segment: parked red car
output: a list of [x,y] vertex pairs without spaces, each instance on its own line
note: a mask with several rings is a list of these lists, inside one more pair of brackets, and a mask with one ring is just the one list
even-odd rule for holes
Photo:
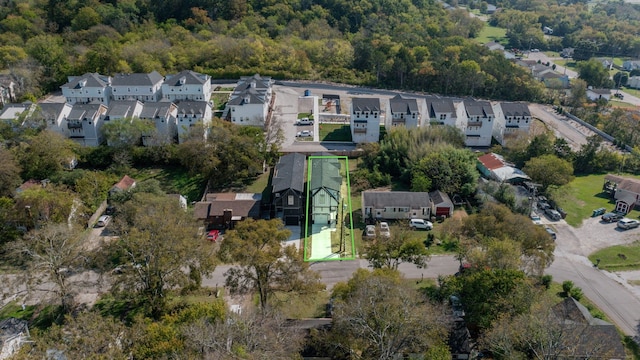
[[220,234],[219,230],[210,230],[207,234],[207,238],[209,241],[216,242],[219,238]]

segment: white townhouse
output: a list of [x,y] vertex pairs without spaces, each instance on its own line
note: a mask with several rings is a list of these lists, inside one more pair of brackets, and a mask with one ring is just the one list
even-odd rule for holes
[[190,129],[198,124],[202,124],[206,128],[211,124],[212,114],[212,109],[210,103],[205,101],[181,101],[177,103],[177,120],[178,142],[182,143],[187,136]]
[[90,104],[77,104],[73,105],[72,109],[67,119],[67,126],[69,133],[69,138],[81,145],[88,146],[99,146],[103,141],[103,137],[101,129],[105,115],[106,116],[108,109],[104,104],[94,103]]
[[154,124],[154,131],[142,135],[143,146],[150,146],[171,143],[176,139],[178,130],[177,127],[177,118],[178,108],[174,103],[162,101],[164,102],[153,102],[145,103],[142,111],[139,116],[140,119],[149,121]]
[[81,76],[70,76],[67,83],[61,86],[62,93],[66,100],[66,102],[72,105],[77,103],[84,104],[84,103],[97,102],[108,105],[110,99],[111,87],[111,77],[98,74],[99,73],[88,73]]
[[113,100],[138,100],[142,102],[158,102],[162,97],[162,87],[164,80],[163,76],[156,71],[149,73],[138,73],[126,74],[122,73],[114,75],[111,82],[111,95]]
[[67,126],[67,120],[73,107],[67,103],[38,103],[39,113],[43,121],[45,122],[47,129],[59,133],[65,137],[69,137],[69,130]]
[[464,130],[462,111],[463,108],[460,103],[454,103],[453,99],[441,98],[430,98],[426,100],[427,108],[427,114],[430,124],[447,125],[455,127],[461,130]]
[[351,130],[352,140],[355,143],[365,143],[378,142],[380,135],[381,116],[382,112],[379,98],[353,98],[351,106],[350,126]]
[[211,78],[209,75],[197,73],[190,70],[185,70],[180,73],[166,76],[164,81],[162,84],[162,99],[165,101],[179,101],[183,100],[202,101],[210,101],[212,89],[211,88]]
[[465,138],[465,145],[472,147],[486,147],[490,146],[493,132],[493,126],[495,122],[495,115],[490,102],[468,99],[463,102],[466,115],[466,125],[464,130]]
[[264,127],[269,115],[270,108],[272,97],[272,88],[273,82],[270,77],[262,77],[258,74],[247,77],[242,77],[236,86],[227,104],[228,110],[228,120],[237,125],[244,125]]
[[385,126],[388,131],[391,127],[403,126],[409,129],[418,128],[421,124],[421,109],[420,104],[424,103],[424,99],[407,98],[399,94],[389,100],[389,104],[387,116],[385,118]]
[[505,145],[505,142],[508,138],[517,136],[519,134],[528,134],[531,125],[532,119],[531,113],[527,104],[526,103],[508,102],[501,102],[503,103],[494,104],[495,123],[493,129],[493,136],[501,145]]

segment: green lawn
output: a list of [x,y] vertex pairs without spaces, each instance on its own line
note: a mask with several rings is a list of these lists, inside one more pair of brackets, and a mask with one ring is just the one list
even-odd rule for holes
[[350,141],[352,140],[350,128],[350,124],[335,124],[323,123],[319,125],[319,129],[320,133],[319,135],[320,141]]
[[501,28],[488,25],[488,23],[486,23],[484,28],[483,28],[475,39],[481,44],[484,44],[489,42],[494,41],[502,43],[506,43],[506,29]]
[[184,169],[177,167],[171,167],[163,168],[152,167],[139,169],[134,173],[129,175],[138,182],[150,179],[154,179],[158,180],[163,191],[167,193],[177,193],[186,197],[188,203],[200,200],[206,184],[205,179],[198,175],[194,176],[189,175]]
[[623,91],[628,93],[634,96],[639,97],[640,97],[640,90],[627,87],[623,87],[622,89]]
[[621,101],[616,100],[612,100],[609,102],[612,107],[613,107],[625,109],[636,109],[637,107],[635,105]]
[[214,106],[214,110],[223,110],[229,98],[229,94],[223,93],[215,93],[211,95],[211,99],[213,102]]
[[576,63],[574,60],[570,59],[561,59],[557,60],[553,60],[553,63],[558,64],[556,65],[562,66],[567,68],[572,69],[576,67]]
[[610,271],[618,271],[635,270],[640,269],[640,241],[636,241],[631,244],[614,246],[600,250],[590,255],[589,258],[595,264],[599,258],[600,259],[599,268]]
[[[615,204],[607,195],[602,192],[605,174],[576,177],[572,182],[558,189],[552,191],[552,197],[567,213],[566,223],[576,227],[581,225],[582,220],[591,217],[593,210],[602,207],[612,210]],[[640,211],[636,210],[632,210],[627,217],[634,218],[638,218]],[[640,177],[631,175],[623,175],[628,177],[640,178]]]
[[271,187],[270,181],[271,177],[270,176],[270,172],[265,172],[259,176],[249,185],[245,189],[246,192],[253,193],[262,193],[262,199],[267,202],[270,202]]

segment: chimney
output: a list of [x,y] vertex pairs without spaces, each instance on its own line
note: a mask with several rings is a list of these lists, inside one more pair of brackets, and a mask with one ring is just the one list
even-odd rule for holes
[[223,220],[224,224],[231,228],[232,210],[233,209],[224,209],[223,212]]

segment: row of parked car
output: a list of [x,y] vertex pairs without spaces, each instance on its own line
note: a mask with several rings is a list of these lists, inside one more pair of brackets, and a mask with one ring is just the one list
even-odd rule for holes
[[[376,225],[367,225],[364,232],[363,236],[370,238],[376,237],[378,234],[382,237],[391,237],[391,234],[389,224],[386,222],[379,222],[379,228],[376,232]],[[409,227],[413,230],[433,230],[433,224],[429,221],[422,219],[411,219],[409,223]]]
[[617,222],[617,227],[624,230],[640,227],[640,221],[635,219],[625,218],[625,214],[615,211],[606,213],[601,216],[601,221],[609,223]]
[[567,214],[562,208],[557,206],[552,200],[548,200],[545,196],[539,196],[537,199],[537,207],[544,212],[547,217],[553,221],[558,221],[565,218]]

